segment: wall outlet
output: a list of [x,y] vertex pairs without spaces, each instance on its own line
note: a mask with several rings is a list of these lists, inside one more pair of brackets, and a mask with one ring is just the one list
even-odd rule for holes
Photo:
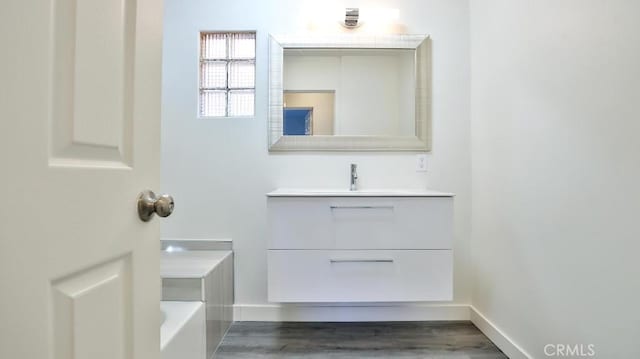
[[427,170],[427,155],[425,154],[418,154],[416,157],[416,172],[426,172]]

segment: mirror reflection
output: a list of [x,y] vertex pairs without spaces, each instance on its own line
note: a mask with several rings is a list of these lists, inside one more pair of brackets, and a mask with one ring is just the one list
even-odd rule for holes
[[[284,110],[283,118],[284,124],[284,135],[334,135],[335,99],[335,91],[331,90],[323,91],[290,91],[284,90],[284,102],[283,106]],[[304,122],[306,129],[303,134],[296,130],[301,127],[301,122]]]
[[415,49],[299,48],[284,48],[283,56],[283,135],[290,136],[415,136],[415,67]]

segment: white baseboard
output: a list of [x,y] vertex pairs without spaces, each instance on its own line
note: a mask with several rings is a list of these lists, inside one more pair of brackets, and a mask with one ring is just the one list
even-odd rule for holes
[[481,331],[511,359],[531,359],[532,357],[511,339],[501,330],[474,307],[470,305],[470,318],[473,324]]
[[268,304],[262,305],[234,304],[234,321],[283,321],[340,322],[363,321],[439,321],[470,320],[469,306],[464,304],[410,304],[388,305],[346,304],[340,305],[306,304]]

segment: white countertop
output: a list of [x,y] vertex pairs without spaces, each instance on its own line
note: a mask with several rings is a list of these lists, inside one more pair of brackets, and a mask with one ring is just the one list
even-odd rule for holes
[[453,197],[454,193],[448,193],[429,190],[413,189],[406,190],[404,189],[366,189],[354,191],[350,191],[347,189],[304,189],[280,188],[266,194],[269,197]]
[[160,274],[162,278],[203,278],[208,274],[227,257],[233,254],[231,250],[218,250],[214,251],[202,250],[196,251],[181,251],[173,252],[161,251],[161,257]]

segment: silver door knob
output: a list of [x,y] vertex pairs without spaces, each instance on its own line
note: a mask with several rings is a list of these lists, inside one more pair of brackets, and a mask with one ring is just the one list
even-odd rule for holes
[[174,199],[169,195],[165,194],[158,196],[151,190],[145,190],[138,195],[137,206],[139,217],[142,221],[147,222],[153,217],[154,213],[161,217],[168,217],[173,212],[174,206]]

